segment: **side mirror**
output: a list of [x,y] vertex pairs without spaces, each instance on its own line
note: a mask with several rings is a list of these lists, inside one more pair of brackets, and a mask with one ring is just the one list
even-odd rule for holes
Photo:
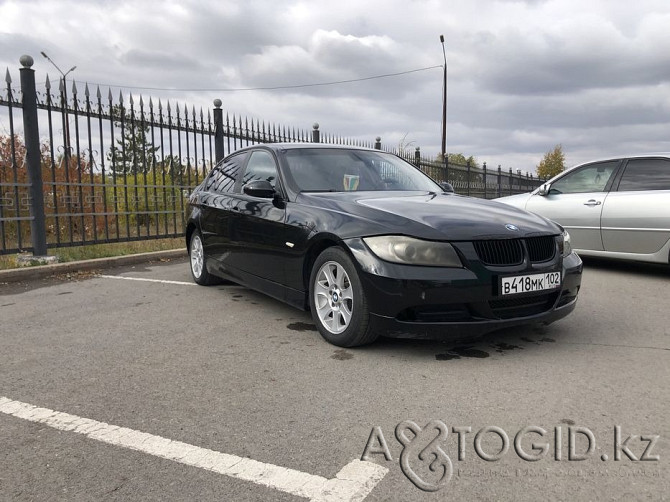
[[549,183],[545,183],[539,187],[538,192],[537,190],[537,195],[543,196],[547,196],[549,193],[551,189],[551,187]]
[[444,193],[455,193],[453,186],[450,183],[446,182],[440,182],[439,184],[443,190]]
[[248,183],[243,186],[243,192],[247,195],[255,197],[263,198],[267,198],[269,199],[273,198],[276,192],[274,188],[269,181],[265,180],[255,180]]

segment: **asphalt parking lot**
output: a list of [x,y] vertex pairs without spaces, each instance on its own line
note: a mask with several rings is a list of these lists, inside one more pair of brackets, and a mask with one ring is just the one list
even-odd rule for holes
[[0,500],[451,500],[667,500],[669,492],[670,413],[670,268],[586,260],[580,301],[573,315],[552,325],[497,332],[471,344],[384,339],[363,348],[341,349],[323,342],[307,314],[234,284],[203,288],[192,284],[186,259],[0,286]]

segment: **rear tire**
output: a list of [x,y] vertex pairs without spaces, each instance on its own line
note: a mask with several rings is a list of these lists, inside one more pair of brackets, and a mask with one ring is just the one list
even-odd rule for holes
[[219,278],[212,275],[208,272],[206,263],[207,261],[201,235],[199,230],[195,230],[192,235],[189,244],[189,258],[191,274],[195,282],[200,285],[205,286],[216,284],[222,282]]
[[342,347],[351,347],[372,343],[379,335],[371,331],[369,324],[369,314],[368,305],[358,273],[351,259],[345,251],[336,247],[331,247],[323,251],[317,258],[312,268],[309,285],[309,296],[311,315],[321,335],[331,344]]

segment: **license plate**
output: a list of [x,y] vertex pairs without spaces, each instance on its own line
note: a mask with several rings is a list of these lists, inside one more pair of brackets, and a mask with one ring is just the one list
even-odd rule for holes
[[511,277],[503,277],[501,280],[501,293],[503,296],[537,291],[552,290],[561,287],[561,272],[551,272],[549,273],[536,274]]

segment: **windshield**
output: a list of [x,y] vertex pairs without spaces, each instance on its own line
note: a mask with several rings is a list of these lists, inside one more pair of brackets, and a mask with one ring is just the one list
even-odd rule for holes
[[441,192],[442,188],[412,165],[393,155],[381,152],[358,150],[312,148],[301,148],[284,151],[288,169],[288,176],[298,191],[401,191],[420,191]]

